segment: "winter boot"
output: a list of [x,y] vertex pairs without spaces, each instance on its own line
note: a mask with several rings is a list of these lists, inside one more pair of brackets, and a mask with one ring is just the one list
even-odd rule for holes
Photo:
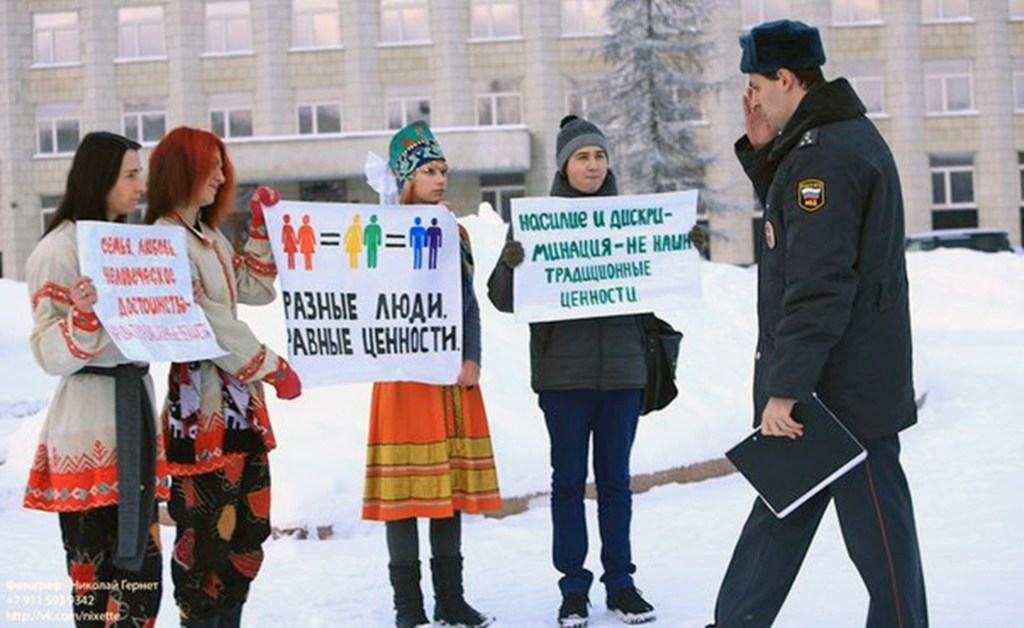
[[394,595],[394,605],[396,613],[395,624],[397,628],[412,628],[431,625],[424,611],[423,598],[420,586],[421,573],[419,561],[404,563],[389,563],[389,573]]
[[464,599],[463,584],[463,561],[462,556],[433,558],[431,561],[435,598],[434,620],[443,626],[451,626],[473,628],[488,626],[494,621],[494,617],[487,617],[470,606]]
[[608,609],[626,624],[641,624],[655,621],[656,615],[653,606],[644,599],[635,587],[631,586],[608,595],[607,602]]
[[242,606],[240,603],[238,606],[222,609],[218,615],[219,619],[218,628],[239,628],[242,611]]

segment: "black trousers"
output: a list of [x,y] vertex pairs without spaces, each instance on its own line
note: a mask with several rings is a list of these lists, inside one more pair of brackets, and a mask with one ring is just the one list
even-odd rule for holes
[[75,624],[78,628],[106,626],[143,626],[157,617],[162,593],[161,577],[162,561],[158,526],[154,518],[149,534],[141,570],[136,572],[119,569],[113,562],[118,540],[118,507],[114,505],[77,512],[59,513],[59,519],[68,571],[73,583],[72,595]]
[[715,614],[717,628],[764,627],[772,625],[793,583],[827,506],[834,499],[838,518],[847,550],[867,588],[870,598],[866,627],[871,628],[920,628],[928,625],[925,588],[910,493],[899,459],[900,445],[898,435],[864,442],[869,455],[866,460],[784,519],[778,519],[758,498],[742,531],[719,592]]
[[251,583],[259,571],[263,558],[262,544],[270,535],[270,479],[267,453],[260,453],[232,459],[227,465],[215,471],[201,475],[174,477],[168,511],[176,523],[176,538],[171,567],[175,599],[182,617],[190,619],[203,619],[216,616],[223,610],[240,606],[246,601]]

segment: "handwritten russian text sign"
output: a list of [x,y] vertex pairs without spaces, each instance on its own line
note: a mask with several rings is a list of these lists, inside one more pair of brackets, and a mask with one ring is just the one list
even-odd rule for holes
[[557,197],[512,199],[513,238],[522,242],[526,259],[514,272],[514,308],[516,320],[528,322],[574,319],[623,314],[664,311],[683,307],[688,299],[700,294],[699,254],[690,242],[688,234],[696,219],[697,191],[610,197],[565,198]]
[[287,328],[289,361],[309,386],[375,381],[413,381],[441,384],[455,383],[462,363],[462,309],[460,243],[457,224],[450,211],[442,206],[387,206],[284,201],[266,211],[268,231],[278,271]]
[[216,342],[211,328],[200,307],[194,303],[191,273],[187,253],[184,228],[178,227],[133,225],[96,221],[77,221],[77,237],[81,272],[92,278],[97,290],[98,300],[94,308],[98,318],[122,354],[133,360],[152,362],[176,361],[181,362],[213,358],[225,354]]

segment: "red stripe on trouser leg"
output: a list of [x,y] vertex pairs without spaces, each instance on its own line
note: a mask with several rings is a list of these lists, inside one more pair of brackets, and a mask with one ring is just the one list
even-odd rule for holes
[[883,547],[885,552],[890,578],[899,628],[904,626],[894,566],[887,533],[882,514],[869,462],[865,460],[865,468],[869,486],[881,534]]

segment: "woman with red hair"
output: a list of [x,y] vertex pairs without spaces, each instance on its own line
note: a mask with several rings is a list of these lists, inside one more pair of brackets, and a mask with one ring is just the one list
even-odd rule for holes
[[236,187],[234,170],[222,140],[209,131],[180,126],[166,135],[155,148],[150,158],[147,224],[177,225],[186,229],[188,254],[198,299],[225,354],[215,359],[171,365],[167,398],[162,417],[164,438],[173,483],[169,511],[177,526],[172,565],[175,596],[184,627],[238,627],[243,603],[263,560],[262,543],[269,535],[270,480],[267,453],[276,446],[264,399],[262,381],[274,385],[278,398],[293,399],[301,393],[300,379],[288,364],[260,341],[237,315],[237,304],[264,305],[276,298],[273,283],[276,273],[261,206],[276,204],[280,195],[268,188],[259,188],[249,203],[253,215],[243,255],[234,254],[231,244],[218,228],[233,208]]

